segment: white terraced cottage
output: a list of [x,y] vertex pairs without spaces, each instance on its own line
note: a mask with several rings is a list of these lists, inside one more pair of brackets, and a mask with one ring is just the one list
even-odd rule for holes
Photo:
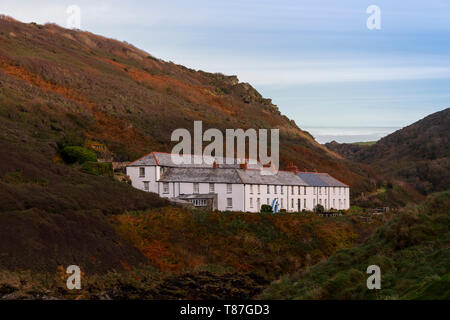
[[154,192],[163,197],[188,201],[198,207],[206,207],[212,210],[224,211],[228,210],[250,212],[259,212],[262,204],[272,205],[277,202],[277,208],[292,212],[298,212],[304,210],[312,210],[320,203],[326,210],[335,209],[348,209],[350,205],[350,187],[325,173],[300,172],[292,164],[287,171],[279,171],[273,175],[261,175],[261,164],[250,164],[247,159],[242,165],[236,159],[233,164],[227,164],[225,159],[212,158],[204,161],[202,156],[192,156],[192,158],[202,159],[200,164],[174,164],[170,153],[153,152],[127,165],[126,171],[131,180],[133,187],[149,192]]

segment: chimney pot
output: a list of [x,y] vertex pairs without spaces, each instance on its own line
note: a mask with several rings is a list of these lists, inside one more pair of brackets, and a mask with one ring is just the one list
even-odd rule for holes
[[247,168],[247,162],[242,163],[240,164],[240,168],[244,170],[247,170],[248,166]]

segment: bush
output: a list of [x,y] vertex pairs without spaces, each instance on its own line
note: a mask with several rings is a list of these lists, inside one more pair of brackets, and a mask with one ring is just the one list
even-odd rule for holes
[[66,147],[71,146],[82,146],[85,140],[83,136],[73,133],[67,133],[64,137],[57,142],[58,147],[61,151],[62,150]]
[[92,151],[83,147],[77,146],[67,146],[61,151],[61,155],[64,160],[66,163],[70,164],[78,162],[78,163],[82,164],[89,161],[94,162],[98,161],[95,152]]
[[271,206],[269,205],[263,204],[261,207],[261,213],[272,213],[273,211]]
[[103,163],[99,162],[95,162],[89,161],[82,164],[82,171],[89,174],[105,176],[113,177],[113,172],[112,163],[108,162]]
[[320,214],[325,212],[323,211],[325,211],[323,206],[320,204],[319,204],[314,208],[314,212]]

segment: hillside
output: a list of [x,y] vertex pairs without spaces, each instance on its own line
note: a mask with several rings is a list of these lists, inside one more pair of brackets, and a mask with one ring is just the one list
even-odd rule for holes
[[6,139],[19,142],[18,131],[22,140],[31,146],[37,141],[51,145],[68,135],[78,136],[85,141],[93,141],[103,146],[115,160],[133,160],[150,151],[170,151],[172,145],[170,141],[171,132],[177,128],[193,128],[193,120],[203,120],[204,130],[211,127],[223,130],[227,128],[280,128],[280,145],[281,165],[285,166],[291,161],[300,168],[310,171],[316,170],[330,173],[351,186],[355,193],[374,188],[374,174],[366,168],[342,159],[316,142],[310,134],[298,128],[294,122],[282,115],[270,99],[265,99],[249,84],[239,82],[237,77],[196,71],[170,62],[165,62],[127,43],[109,39],[86,32],[65,29],[52,24],[42,25],[21,23],[9,18],[2,18],[0,23],[0,124],[4,129],[1,135]]
[[[303,268],[291,276],[285,277],[271,285],[260,297],[264,299],[446,299],[450,299],[450,274],[448,269],[450,265],[449,234],[448,227],[450,222],[448,212],[450,205],[450,193],[446,192],[434,194],[421,206],[407,208],[387,224],[381,227],[369,238],[362,244],[350,249],[341,250],[324,261],[310,268]],[[366,286],[367,275],[366,270],[368,266],[375,264],[381,268],[381,290],[368,290]]]
[[[378,226],[384,222],[384,217],[375,217],[369,220],[358,217],[339,216],[325,219],[309,214],[268,214],[225,212],[209,212],[192,209],[166,207],[109,216],[108,220],[118,234],[120,242],[131,244],[135,261],[141,255],[146,263],[140,265],[131,259],[122,261],[124,269],[110,269],[105,272],[88,273],[83,279],[82,291],[72,292],[65,288],[64,270],[56,269],[45,276],[40,270],[0,272],[0,300],[2,296],[2,288],[7,288],[9,292],[6,298],[28,297],[43,298],[47,296],[72,299],[77,297],[85,299],[111,298],[116,299],[219,299],[248,299],[258,294],[274,280],[287,273],[291,273],[299,268],[313,265],[342,248],[347,248],[363,241]],[[111,255],[116,259],[120,258],[120,251]],[[79,218],[66,215],[70,222]],[[98,242],[106,237],[98,237]]]
[[377,143],[372,145],[340,144],[333,142],[325,144],[327,148],[353,161],[371,165],[379,172],[393,179],[397,178],[407,182],[423,193],[427,193],[446,190],[450,188],[450,107],[426,117],[381,139]]
[[43,272],[54,272],[59,265],[69,265],[77,261],[87,273],[102,272],[113,269],[122,269],[122,263],[137,265],[146,261],[145,257],[129,243],[121,239],[108,220],[107,215],[119,214],[129,210],[140,210],[156,207],[166,206],[168,202],[155,195],[136,190],[123,183],[118,182],[108,177],[91,175],[80,172],[78,168],[52,162],[53,149],[47,145],[39,145],[29,146],[8,141],[1,137],[0,145],[0,269],[19,270],[31,270]]
[[[373,189],[375,178],[369,170],[331,153],[279,112],[269,99],[265,99],[248,84],[239,82],[236,77],[191,70],[156,58],[126,43],[79,31],[69,30],[53,25],[24,24],[2,16],[0,23],[0,296],[20,294],[29,297],[39,292],[39,299],[50,286],[58,297],[63,287],[64,267],[76,263],[92,281],[96,293],[100,294],[98,286],[123,291],[120,282],[131,281],[140,291],[143,279],[156,279],[152,285],[188,281],[179,273],[190,272],[202,282],[219,283],[217,290],[225,297],[239,298],[252,296],[275,276],[289,271],[290,266],[312,263],[329,255],[338,248],[351,245],[369,233],[373,227],[349,220],[322,224],[318,221],[308,221],[302,234],[308,234],[307,243],[294,246],[291,241],[299,242],[286,228],[286,220],[261,219],[262,229],[270,234],[259,233],[253,223],[234,217],[211,216],[178,211],[156,195],[139,191],[106,175],[89,174],[82,163],[69,163],[67,148],[81,150],[83,156],[120,161],[133,160],[151,150],[169,151],[171,130],[182,127],[191,128],[194,120],[203,120],[205,128],[280,128],[282,165],[292,161],[302,168],[329,172],[352,186],[354,191]],[[222,237],[221,248],[214,245],[217,234],[204,229],[201,224],[206,222],[209,227],[222,224],[228,230]],[[147,297],[175,297],[180,294],[191,298],[192,292],[177,293],[161,287]],[[236,291],[225,272],[234,272],[236,281],[242,281],[242,288]],[[148,229],[159,223],[161,231],[149,235],[134,222]],[[263,254],[270,239],[275,239],[270,254]],[[227,245],[231,253],[221,256],[217,254]],[[245,252],[240,249],[242,244],[253,251]],[[148,216],[133,215],[151,210]],[[248,275],[250,266],[259,272]],[[324,235],[316,235],[322,229],[327,228]],[[111,296],[120,298],[119,293],[110,292]]]

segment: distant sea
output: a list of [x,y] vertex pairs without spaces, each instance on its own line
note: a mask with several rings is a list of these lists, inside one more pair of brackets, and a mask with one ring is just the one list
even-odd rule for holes
[[340,143],[367,142],[370,141],[376,141],[385,136],[396,131],[397,130],[402,128],[399,127],[304,127],[301,129],[308,131],[319,143],[323,144],[334,140]]

